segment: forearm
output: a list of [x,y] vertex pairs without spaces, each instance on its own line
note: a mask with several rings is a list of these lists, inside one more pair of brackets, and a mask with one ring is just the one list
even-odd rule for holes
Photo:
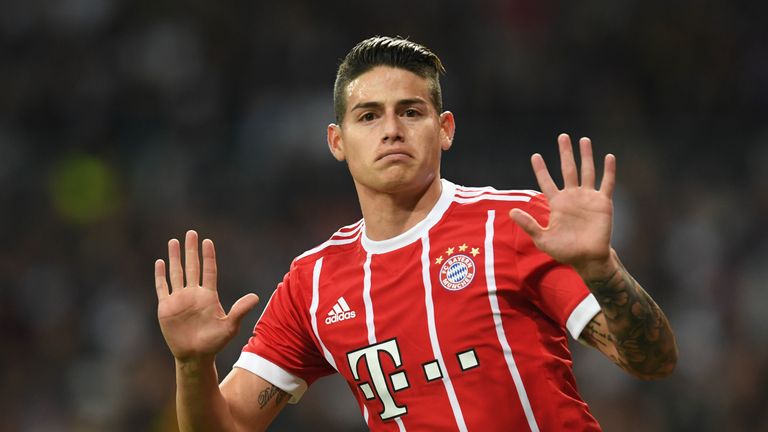
[[590,290],[597,299],[604,314],[607,327],[607,334],[600,334],[601,329],[591,326],[584,330],[592,333],[592,340],[606,340],[612,342],[616,349],[617,357],[614,361],[634,376],[644,379],[652,379],[667,376],[673,371],[677,360],[677,348],[674,335],[666,316],[660,308],[640,285],[627,271],[612,249],[609,263],[598,270],[579,271]]
[[193,431],[237,431],[235,423],[227,403],[219,388],[218,377],[214,361],[212,359],[198,362],[184,362],[176,361],[176,370],[177,390],[176,394],[177,416],[180,431],[184,432]]

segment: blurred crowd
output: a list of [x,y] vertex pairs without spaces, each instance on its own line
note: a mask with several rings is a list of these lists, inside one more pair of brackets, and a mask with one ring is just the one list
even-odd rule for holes
[[[247,291],[267,299],[294,256],[322,242],[337,228],[361,217],[346,167],[332,159],[325,144],[325,126],[333,120],[332,87],[336,65],[355,42],[376,34],[407,36],[434,49],[449,70],[443,81],[444,105],[457,116],[457,133],[454,148],[443,156],[443,175],[459,184],[505,188],[537,188],[528,160],[537,151],[557,167],[556,134],[590,135],[598,153],[614,152],[619,160],[614,245],[627,267],[665,310],[677,335],[681,355],[676,372],[664,381],[642,382],[629,377],[595,351],[571,342],[579,387],[605,431],[768,431],[768,122],[768,47],[762,22],[768,8],[761,2],[683,2],[510,0],[360,3],[333,1],[230,2],[121,0],[4,0],[0,8],[0,237],[0,431],[175,431],[173,361],[157,326],[152,261],[166,255],[166,241],[192,227],[217,242],[220,292],[225,308]],[[272,430],[364,431],[364,422],[345,384],[336,377],[319,381],[298,405],[285,409]],[[263,305],[247,317],[238,336],[217,359],[220,376],[229,372]]]

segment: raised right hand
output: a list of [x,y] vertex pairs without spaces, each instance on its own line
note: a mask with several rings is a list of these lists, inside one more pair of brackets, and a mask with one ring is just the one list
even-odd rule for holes
[[[200,282],[200,264],[198,252],[198,234],[191,230],[186,233],[185,244],[185,266],[182,270],[179,240],[171,239],[168,244],[169,257],[170,291],[166,277],[165,261],[158,259],[155,263],[155,281],[158,300],[158,318],[161,330],[168,346],[176,359],[182,362],[213,358],[235,335],[245,314],[257,305],[259,297],[252,293],[247,294],[235,302],[227,315],[222,307],[217,292],[217,273],[214,244],[209,238],[202,242],[203,267],[202,276],[202,286]],[[186,287],[183,283],[186,274]]]

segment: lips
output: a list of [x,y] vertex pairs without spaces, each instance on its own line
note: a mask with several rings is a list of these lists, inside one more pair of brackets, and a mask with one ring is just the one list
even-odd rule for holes
[[380,160],[387,158],[395,159],[396,158],[411,158],[412,156],[408,153],[402,150],[393,149],[383,153],[376,158],[377,161]]

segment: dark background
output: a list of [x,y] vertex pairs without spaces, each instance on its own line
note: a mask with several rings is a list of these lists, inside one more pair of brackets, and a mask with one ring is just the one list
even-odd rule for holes
[[[679,340],[680,358],[674,376],[658,382],[633,380],[596,352],[572,342],[579,387],[606,431],[768,431],[768,289],[768,127],[768,45],[764,32],[765,2],[687,1],[676,2],[600,1],[561,2],[548,0],[344,3],[339,1],[224,2],[143,0],[4,0],[0,6],[0,355],[0,431],[173,431],[174,363],[158,331],[152,262],[166,254],[166,241],[192,227],[218,244],[221,296],[225,307],[249,290],[267,299],[295,255],[325,240],[337,228],[360,218],[349,173],[326,151],[325,126],[332,121],[332,84],[339,59],[359,40],[377,34],[406,36],[435,50],[449,70],[443,81],[445,106],[456,114],[458,129],[453,149],[443,157],[443,175],[459,184],[505,188],[537,188],[528,159],[536,151],[557,168],[556,135],[560,132],[592,136],[597,153],[614,152],[618,161],[614,245],[630,270],[667,312]],[[272,430],[362,430],[362,416],[339,378],[320,380],[298,405],[286,409]],[[262,307],[246,317],[241,333],[217,359],[221,376],[228,373]]]

